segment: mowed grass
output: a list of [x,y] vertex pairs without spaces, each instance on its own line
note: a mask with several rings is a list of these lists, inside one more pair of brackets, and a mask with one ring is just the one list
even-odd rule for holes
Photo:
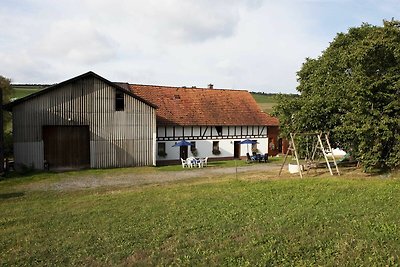
[[339,177],[324,176],[300,179],[295,176],[276,178],[272,174],[258,173],[241,173],[238,179],[230,176],[199,178],[179,182],[119,188],[107,188],[61,191],[24,191],[24,180],[32,182],[29,177],[0,181],[0,207],[1,213],[0,226],[0,266],[16,265],[21,266],[44,265],[62,266],[67,265],[122,265],[247,266],[278,266],[345,265],[356,266],[397,265],[400,259],[400,214],[397,207],[400,200],[400,175],[368,177],[352,173]]

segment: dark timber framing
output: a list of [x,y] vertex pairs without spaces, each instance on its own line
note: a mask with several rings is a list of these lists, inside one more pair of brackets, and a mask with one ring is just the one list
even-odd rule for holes
[[[223,126],[223,129],[227,129],[227,131],[222,131],[221,135],[213,135],[212,129],[213,131],[214,126],[181,126],[181,134],[177,134],[176,126],[157,126],[157,141],[177,141],[182,139],[189,140],[210,140],[229,139],[252,138],[267,138],[266,126]],[[168,136],[168,127],[172,127],[172,136]],[[190,135],[186,135],[185,132],[190,128]],[[200,134],[195,134],[194,127],[199,129],[197,132]],[[231,134],[231,127],[234,127],[233,134]],[[163,132],[165,136],[161,136],[158,134]],[[240,127],[240,131],[236,130]],[[240,132],[240,134],[237,133]]]

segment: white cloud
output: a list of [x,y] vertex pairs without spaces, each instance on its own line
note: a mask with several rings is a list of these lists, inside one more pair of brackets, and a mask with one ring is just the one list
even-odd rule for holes
[[[337,0],[290,0],[276,1],[250,0],[156,0],[138,1],[81,0],[61,1],[43,0],[5,1],[0,12],[0,23],[7,26],[0,29],[0,74],[12,78],[17,82],[59,82],[92,69],[110,80],[147,84],[205,86],[211,82],[217,87],[255,90],[293,92],[296,86],[296,73],[306,57],[315,57],[327,47],[337,31],[344,31],[351,26],[357,26],[359,20],[376,22],[376,17],[391,18],[391,11],[400,11],[396,1],[384,0],[382,4],[369,2],[364,8],[363,1]],[[371,18],[372,10],[380,11]]]
[[256,8],[260,5],[261,1],[257,0],[237,1],[215,1],[205,0],[201,1],[193,0],[168,0],[164,1],[152,0],[148,0],[144,5],[142,1],[122,1],[117,4],[111,1],[101,1],[87,0],[85,5],[93,13],[101,14],[99,20],[110,25],[105,27],[110,27],[121,26],[126,29],[128,28],[136,34],[150,36],[156,40],[161,40],[174,43],[187,42],[200,42],[219,37],[228,37],[233,34],[239,22],[239,9],[244,7],[251,8]]
[[85,20],[63,20],[54,23],[50,28],[47,34],[37,41],[36,48],[40,56],[47,57],[64,61],[68,61],[74,64],[86,64],[84,65],[106,62],[112,60],[115,56],[115,52],[114,43],[112,39],[101,33],[97,30],[92,22]]

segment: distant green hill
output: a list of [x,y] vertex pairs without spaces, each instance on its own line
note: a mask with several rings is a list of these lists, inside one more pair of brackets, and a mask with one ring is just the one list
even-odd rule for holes
[[[251,92],[251,93],[253,97],[256,101],[260,107],[263,111],[269,114],[273,111],[273,108],[277,103],[278,102],[277,97],[279,94],[269,94],[265,93]],[[297,95],[295,94],[287,94],[294,97]]]
[[253,97],[256,101],[262,110],[267,113],[271,113],[273,109],[273,105],[274,107],[277,103],[276,96],[278,95],[274,94],[267,94],[251,92],[251,93]]
[[12,99],[18,99],[26,96],[41,90],[49,86],[50,85],[32,84],[12,84],[12,88],[14,89],[14,92],[12,96]]

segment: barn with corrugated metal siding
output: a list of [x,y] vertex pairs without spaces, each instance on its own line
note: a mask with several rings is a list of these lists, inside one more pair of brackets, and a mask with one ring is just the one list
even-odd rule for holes
[[156,156],[155,152],[156,140],[156,106],[115,84],[92,72],[89,72],[58,84],[54,85],[36,93],[12,102],[5,107],[13,113],[13,134],[15,166],[20,168],[24,166],[42,169],[47,166],[51,169],[62,169],[101,168],[155,165]]

